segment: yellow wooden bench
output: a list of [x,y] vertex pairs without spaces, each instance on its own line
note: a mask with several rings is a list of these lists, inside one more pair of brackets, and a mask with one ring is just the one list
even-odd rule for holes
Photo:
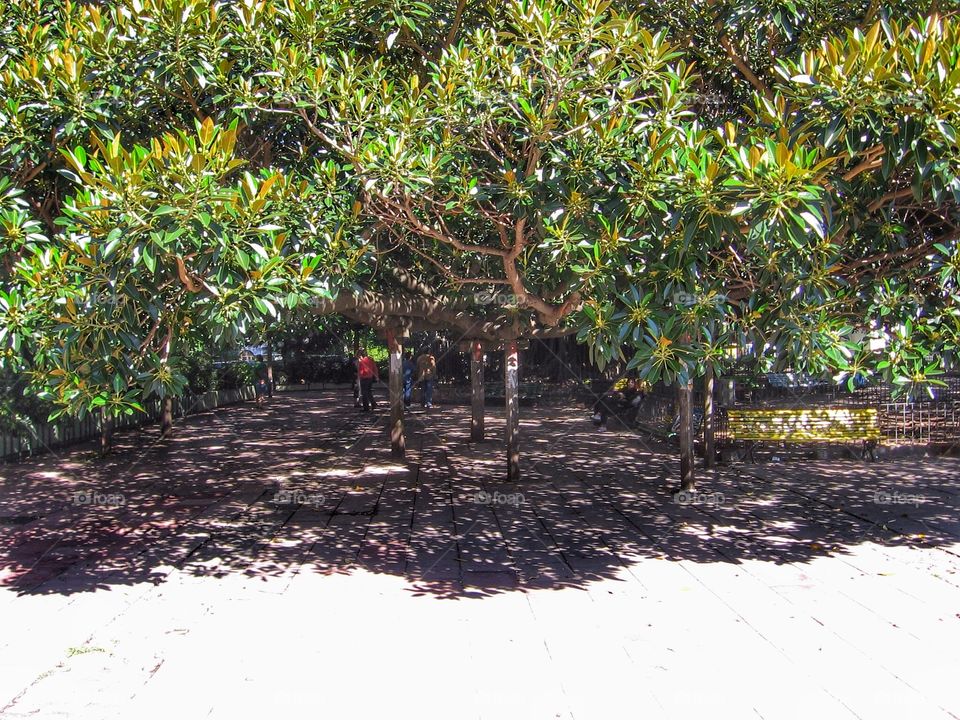
[[753,447],[756,442],[768,441],[789,442],[828,441],[835,442],[862,441],[864,453],[873,456],[873,450],[882,437],[877,408],[794,408],[790,409],[732,409],[727,411],[727,432],[730,439],[746,441],[749,458],[753,461]]

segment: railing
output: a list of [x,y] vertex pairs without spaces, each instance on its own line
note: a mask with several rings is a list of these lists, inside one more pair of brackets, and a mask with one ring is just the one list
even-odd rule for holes
[[948,403],[926,403],[922,404],[904,403],[886,403],[880,406],[880,423],[886,437],[890,440],[935,443],[960,442],[960,402],[955,401]]
[[[101,433],[100,418],[95,415],[89,415],[82,420],[73,419],[57,423],[42,423],[29,435],[21,436],[0,432],[0,461],[16,460],[28,455],[33,455],[96,439]],[[202,394],[173,398],[173,413],[175,417],[181,417],[253,399],[255,395],[254,386],[247,386],[240,389],[213,391]],[[144,412],[114,418],[114,431],[143,426],[158,421],[162,412],[162,402],[158,399],[143,403]]]

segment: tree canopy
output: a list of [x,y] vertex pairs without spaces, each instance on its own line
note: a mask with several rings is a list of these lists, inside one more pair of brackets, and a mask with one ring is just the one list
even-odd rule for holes
[[285,316],[333,312],[378,327],[447,328],[465,338],[505,339],[577,332],[601,363],[623,355],[650,380],[685,379],[711,365],[720,373],[736,358],[753,357],[760,366],[846,374],[878,372],[902,382],[928,382],[951,363],[958,337],[960,157],[960,23],[955,10],[932,3],[831,0],[806,5],[729,0],[627,4],[600,0],[516,0],[505,5],[309,0],[121,0],[97,3],[9,0],[0,11],[0,265],[0,335],[6,367],[26,373],[36,388],[66,411],[130,411],[145,394],[178,394],[184,383],[178,348],[186,332],[226,340]]

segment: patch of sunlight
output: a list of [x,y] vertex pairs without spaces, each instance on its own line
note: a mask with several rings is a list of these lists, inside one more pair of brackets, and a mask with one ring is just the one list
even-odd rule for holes
[[336,468],[332,468],[327,470],[319,470],[311,474],[314,477],[351,477],[357,475],[358,471],[354,469]]
[[766,523],[768,527],[777,529],[786,530],[795,529],[797,526],[797,522],[790,520],[780,520],[776,521],[769,521]]
[[278,538],[274,538],[269,541],[269,545],[274,548],[288,548],[300,546],[302,543],[300,539]]
[[407,470],[406,466],[397,464],[390,464],[386,465],[365,466],[363,470],[364,474],[380,475],[398,472],[403,472]]
[[739,527],[735,525],[720,525],[714,526],[713,530],[714,534],[750,534],[751,531],[747,528]]

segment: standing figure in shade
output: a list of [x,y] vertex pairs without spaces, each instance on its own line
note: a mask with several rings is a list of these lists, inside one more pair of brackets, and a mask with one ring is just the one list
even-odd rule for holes
[[414,362],[412,352],[407,351],[404,355],[402,366],[403,390],[403,400],[405,407],[410,407],[412,400],[412,393],[414,381],[414,377],[417,369],[416,363]]
[[421,383],[422,391],[422,405],[426,408],[432,408],[432,400],[434,383],[436,376],[436,359],[429,349],[425,349],[417,360],[417,380]]
[[358,373],[362,406],[362,410],[366,411],[376,406],[372,394],[372,388],[374,381],[379,381],[379,370],[376,363],[367,353],[365,349],[361,349],[359,354],[358,369]]

